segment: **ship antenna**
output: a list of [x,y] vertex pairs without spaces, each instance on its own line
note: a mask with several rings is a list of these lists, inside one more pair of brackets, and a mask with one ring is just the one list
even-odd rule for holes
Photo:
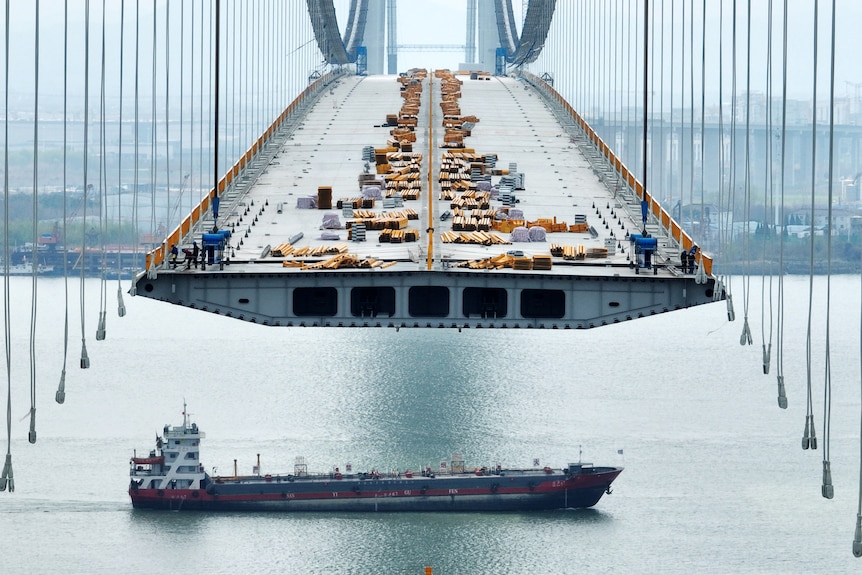
[[582,463],[582,446],[583,445],[579,444],[579,463]]
[[187,406],[185,398],[184,397],[183,410],[183,427],[185,430],[188,426],[188,421]]

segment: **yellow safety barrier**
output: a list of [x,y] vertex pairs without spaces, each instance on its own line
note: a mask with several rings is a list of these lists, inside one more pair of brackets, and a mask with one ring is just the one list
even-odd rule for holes
[[171,244],[179,244],[179,242],[206,213],[210,207],[212,198],[217,188],[219,194],[223,193],[228,185],[239,175],[246,165],[250,164],[253,158],[303,100],[307,98],[315,89],[329,82],[334,73],[328,73],[317,80],[300,93],[252,145],[217,183],[216,187],[211,189],[192,210],[189,216],[184,219],[167,237],[163,243],[149,252],[146,256],[145,266],[148,270],[161,264],[168,256]]
[[[673,238],[678,241],[682,248],[688,251],[696,244],[693,240],[660,204],[644,191],[642,184],[628,169],[592,128],[556,90],[540,78],[523,70],[520,75],[527,77],[533,84],[542,84],[549,93],[563,106],[566,111],[585,132],[590,140],[602,153],[609,162],[634,191],[641,200],[647,202],[649,206],[649,210]],[[707,274],[712,275],[713,260],[698,249],[696,258],[700,260]]]

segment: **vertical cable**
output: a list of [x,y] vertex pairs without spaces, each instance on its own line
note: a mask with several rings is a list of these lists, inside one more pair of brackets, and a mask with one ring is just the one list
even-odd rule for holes
[[[738,106],[737,87],[737,6],[737,0],[733,0],[732,7],[732,30],[731,67],[732,71],[731,86],[731,108],[730,131],[729,168],[729,181],[727,199],[730,213],[735,213],[735,203],[737,183],[737,110]],[[728,251],[732,251],[735,237],[733,226],[730,222],[727,237]],[[740,344],[744,346],[746,334],[744,330],[740,339]]]
[[[773,27],[773,0],[768,0],[766,83],[765,155],[764,202],[765,213],[764,222],[765,229],[761,239],[763,244],[762,261],[767,262],[767,256],[771,251],[775,228],[769,224],[774,213],[773,207],[772,146],[772,49]],[[764,375],[768,375],[770,369],[773,328],[773,285],[772,281],[773,271],[770,265],[764,265],[761,274],[761,321],[762,361]],[[767,323],[765,316],[767,308],[769,313],[769,318]],[[768,305],[763,305],[768,293]],[[769,338],[767,344],[766,337],[767,329]]]
[[63,45],[64,63],[63,86],[63,213],[62,235],[63,253],[64,301],[64,327],[63,350],[63,363],[58,388],[55,394],[55,401],[59,404],[63,404],[65,400],[65,382],[68,353],[69,333],[69,298],[68,265],[67,216],[67,176],[68,154],[67,149],[68,111],[67,107],[68,93],[68,0],[64,0],[64,26]]
[[[139,176],[140,126],[139,104],[140,64],[140,0],[135,0],[135,50],[134,93],[134,158],[133,167],[134,171],[133,182],[132,224],[136,240],[140,237],[139,202],[140,183]],[[133,298],[136,294],[136,283],[134,273],[130,279],[130,293]],[[133,257],[137,263],[139,241],[134,241]],[[151,269],[147,269],[147,274],[151,273]],[[149,262],[152,268],[153,262]]]
[[[705,118],[705,107],[706,75],[707,71],[706,64],[706,22],[707,0],[703,0],[702,7],[701,36],[701,99],[700,103],[701,107],[700,124],[700,161],[701,165],[700,174],[700,202],[702,210],[705,203],[705,173],[706,151]],[[704,237],[709,237],[710,231],[709,223],[704,216],[702,219],[702,229]],[[720,286],[716,285],[715,293],[716,297],[720,297],[721,291]],[[721,146],[721,134],[719,134],[718,142]],[[693,99],[694,90],[692,86],[692,97]]]
[[648,172],[649,161],[648,160],[648,141],[649,121],[648,104],[649,84],[647,75],[647,71],[649,66],[649,0],[644,0],[644,78],[643,101],[643,170],[642,174],[643,194],[642,200],[645,200],[647,194]]
[[96,341],[104,340],[106,335],[106,303],[107,295],[106,291],[105,238],[106,233],[107,203],[106,134],[106,34],[106,0],[102,0],[100,95],[99,138],[99,215],[100,283],[99,317],[97,326]]
[[[191,5],[191,12],[190,16],[191,24],[190,51],[190,72],[189,76],[190,94],[189,98],[190,118],[189,144],[190,148],[190,164],[188,170],[190,177],[195,171],[194,141],[195,129],[195,108],[194,104],[195,100],[195,29],[196,25],[195,16],[195,10],[196,2],[192,0]],[[196,194],[190,193],[190,198],[189,213],[193,211],[195,205],[200,199]],[[192,183],[199,181],[199,178],[190,179],[190,192],[192,191]]]
[[[724,13],[724,0],[719,0],[719,48],[718,52],[719,66],[719,103],[718,107],[719,125],[719,180],[718,184],[719,196],[719,204],[723,209],[732,205],[730,199],[731,191],[730,184],[732,180],[732,161],[729,169],[727,156],[732,154],[734,147],[734,138],[732,132],[729,146],[725,147],[724,96],[724,51],[723,47]],[[728,252],[732,245],[732,236],[729,222],[718,222],[719,246],[725,246]],[[735,316],[733,306],[732,283],[725,277],[727,312],[728,321],[735,321]],[[725,173],[727,173],[727,192],[726,194]]]
[[827,236],[827,269],[825,355],[823,443],[823,471],[822,496],[828,499],[832,499],[834,495],[834,488],[832,484],[830,455],[831,439],[831,401],[832,397],[831,378],[831,364],[830,341],[832,246],[833,224],[834,139],[834,115],[835,99],[834,95],[835,79],[835,65],[836,1],[832,0],[831,15],[830,59],[829,130],[828,169],[828,198],[827,219],[829,232]]
[[[635,34],[631,60],[632,61],[631,70],[633,70],[632,90],[630,96],[631,108],[629,124],[633,126],[636,118],[635,111],[637,104],[638,70],[637,60],[638,52],[640,45],[640,27],[637,20],[640,10],[640,0],[635,0],[635,17],[628,20],[635,20]],[[640,169],[640,173],[643,174],[643,168],[646,158],[645,152],[644,156],[639,165]],[[646,62],[644,62],[644,67],[643,71],[644,79],[646,83],[647,73]],[[636,142],[636,132],[632,131]],[[644,27],[645,29],[647,24],[645,20]]]
[[[689,101],[690,105],[689,128],[689,155],[690,159],[689,172],[689,205],[693,205],[694,183],[695,172],[694,141],[694,107],[695,103],[694,64],[694,3],[692,3],[689,13]],[[704,223],[705,221],[705,208],[701,201],[700,210],[700,237],[701,241],[706,240]],[[701,159],[701,174],[703,169],[703,163]]]
[[166,231],[170,234],[174,228],[174,222],[176,211],[173,206],[171,191],[170,148],[170,57],[170,19],[171,15],[170,6],[170,0],[165,0],[165,91],[164,95],[165,101],[165,174],[166,198],[167,196],[166,207],[167,214],[166,223]]
[[674,107],[675,69],[674,63],[675,57],[675,0],[670,0],[670,52],[669,75],[669,109],[670,115],[669,146],[669,172],[667,180],[669,186],[664,186],[665,180],[662,180],[662,191],[661,200],[672,199],[673,195],[674,177],[674,171],[675,165],[681,169],[681,161],[677,159],[677,154],[679,147],[674,146],[675,141],[674,118]]
[[[119,89],[119,132],[118,161],[117,224],[122,229],[123,175],[122,169],[123,145],[123,114],[124,76],[125,0],[121,0],[120,17],[120,40]],[[126,309],[123,301],[121,281],[122,277],[122,247],[118,245],[117,254],[117,283],[118,317],[125,317]],[[132,236],[132,245],[137,244],[136,235]]]
[[784,329],[785,325],[784,312],[784,279],[785,273],[784,269],[785,227],[785,178],[786,156],[786,131],[788,40],[788,0],[784,0],[783,7],[782,62],[782,94],[781,99],[782,105],[780,159],[780,178],[779,182],[780,192],[779,212],[782,218],[780,222],[782,231],[779,238],[779,255],[778,292],[777,303],[778,307],[777,328],[777,350],[776,362],[777,372],[778,406],[783,409],[787,409],[787,400],[784,379],[783,361],[784,357]]
[[14,478],[11,455],[11,313],[9,267],[10,258],[9,245],[9,184],[8,180],[9,166],[9,127],[9,74],[10,0],[6,0],[5,13],[5,56],[4,76],[5,74],[4,95],[4,246],[4,257],[3,261],[4,273],[4,325],[7,384],[6,418],[7,422],[7,451],[2,476],[0,480],[0,491],[4,491],[8,488],[10,492],[14,492]]
[[38,188],[39,106],[39,83],[40,19],[40,1],[36,0],[35,4],[34,77],[34,131],[33,154],[33,214],[33,245],[31,286],[31,313],[29,346],[30,374],[30,426],[27,440],[32,444],[36,444],[37,436],[35,427],[36,399],[36,333],[38,281],[37,276],[40,264],[38,250],[38,240],[39,236],[38,223]]
[[[231,98],[231,110],[229,126],[231,146],[230,161],[234,161],[238,157],[240,142],[241,138],[237,137],[237,113],[236,106],[239,99],[237,96],[237,78],[236,58],[238,29],[237,6],[235,2],[232,9],[231,20],[232,32],[228,39],[231,47],[230,66],[230,72],[228,76],[228,80],[231,86],[230,92]],[[235,186],[235,182],[232,178],[231,183],[231,187]]]
[[[184,156],[185,152],[184,143],[184,132],[185,128],[184,119],[184,107],[185,103],[184,98],[185,71],[184,67],[185,63],[185,43],[184,39],[185,29],[185,2],[180,2],[180,51],[179,88],[179,108],[180,112],[179,127],[179,175],[181,183],[177,202],[179,219],[178,222],[180,224],[184,221],[182,201],[183,200],[188,177],[184,169]],[[181,228],[181,234],[185,233]]]
[[[860,467],[858,487],[857,512],[856,524],[853,544],[852,548],[854,557],[862,557],[862,410],[860,410]],[[860,351],[859,357],[862,358],[862,309],[860,309]],[[862,376],[860,376],[860,390],[862,390]],[[860,286],[860,292],[862,292],[862,286]],[[862,275],[859,279],[862,280]]]
[[[860,451],[859,463],[860,467],[859,472],[857,503],[857,513],[856,524],[852,549],[853,555],[858,558],[862,556],[862,409],[860,409],[860,422],[859,447]],[[862,361],[862,306],[860,306],[860,323],[859,340],[860,344],[859,355],[860,361]],[[862,372],[860,372],[860,392],[862,392]],[[860,284],[860,293],[862,293],[862,284]],[[860,275],[860,282],[862,282],[862,275]]]
[[198,150],[199,156],[199,162],[198,162],[200,194],[203,194],[207,188],[205,173],[205,165],[203,157],[204,127],[204,75],[204,25],[204,0],[201,0],[200,9],[200,27],[201,33],[199,59],[200,57],[199,100],[199,134],[198,132],[199,144]]
[[[681,1],[681,23],[680,58],[681,62],[680,71],[680,127],[677,146],[678,150],[679,179],[680,185],[679,193],[680,211],[680,219],[682,219],[682,207],[685,194],[685,149],[683,145],[685,138],[685,112],[684,114],[686,84],[685,80],[686,64],[686,53],[685,49],[686,39],[686,1]],[[689,127],[691,132],[691,124]],[[689,166],[692,174],[691,166]]]
[[[855,557],[862,557],[862,409],[860,409],[860,453],[859,462],[860,468],[858,486],[857,511],[856,525],[852,550]],[[860,344],[859,355],[860,360],[862,360],[862,306],[860,306],[860,325],[859,340]],[[860,391],[862,391],[862,374],[860,374]],[[862,286],[860,286],[860,293],[862,293]],[[862,275],[859,279],[862,280]]]
[[817,0],[814,1],[813,35],[813,91],[812,100],[811,187],[811,201],[809,219],[810,240],[809,245],[809,274],[808,315],[806,335],[806,367],[807,411],[804,435],[802,441],[802,449],[817,449],[813,411],[812,388],[812,353],[813,339],[812,332],[813,310],[814,254],[814,235],[813,231],[815,212],[816,171],[817,104],[818,20],[819,9]]
[[[156,227],[156,197],[157,175],[157,120],[156,101],[157,71],[157,11],[156,0],[152,2],[152,43],[151,52],[152,56],[151,71],[151,129],[150,148],[151,152],[150,165],[150,188],[151,202],[150,213],[151,229],[153,236],[153,243],[155,244],[156,238],[161,239],[165,237],[167,233],[166,224]],[[166,253],[163,261],[166,265],[169,260]]]
[[[84,137],[83,146],[84,150],[83,169],[84,193],[82,203],[82,221],[86,223],[88,196],[92,189],[88,176],[89,153],[89,56],[90,42],[89,38],[90,32],[90,0],[85,0],[85,36],[84,59]],[[82,260],[79,279],[80,291],[81,327],[82,349],[80,363],[80,369],[86,369],[90,367],[90,363],[86,348],[85,321],[85,272],[86,266]],[[82,233],[82,244],[81,253],[85,254],[87,249],[86,232],[86,225],[84,225],[84,233]]]
[[[666,147],[664,123],[664,100],[665,84],[664,73],[665,67],[664,63],[665,31],[664,27],[665,23],[665,0],[661,0],[660,35],[660,51],[659,58],[660,62],[659,71],[659,153],[658,180],[658,186],[654,186],[654,193],[660,197],[664,188],[665,168],[666,159],[665,154]],[[644,221],[644,235],[646,235],[646,221]],[[655,194],[650,194],[650,205],[652,202],[652,196]]]
[[[218,185],[219,181],[219,111],[220,47],[220,8],[221,0],[215,0],[215,41],[214,64],[214,136],[213,140],[214,148],[214,180],[213,199],[217,198],[219,193]],[[214,227],[217,226],[216,212],[213,210]]]
[[751,0],[747,0],[746,33],[746,69],[745,126],[744,159],[744,219],[746,228],[743,234],[743,246],[744,272],[742,277],[743,293],[744,322],[740,341],[740,345],[752,345],[753,342],[748,319],[749,311],[750,283],[750,231],[749,227],[751,219],[750,210],[751,183],[750,160],[750,127],[751,103]]

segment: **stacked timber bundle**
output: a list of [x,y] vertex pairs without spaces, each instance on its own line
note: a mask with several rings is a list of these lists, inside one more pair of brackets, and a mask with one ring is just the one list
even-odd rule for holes
[[309,257],[319,257],[325,255],[346,253],[348,249],[347,244],[341,243],[336,245],[308,246],[297,248],[288,243],[284,243],[272,248],[270,253],[274,257],[290,257],[294,258]]
[[492,223],[492,229],[493,229],[502,233],[512,233],[515,229],[522,228],[526,229],[524,220],[512,219],[501,220],[496,218]]
[[[344,253],[332,257],[326,260],[314,263],[304,263],[299,266],[302,270],[330,270],[348,268],[359,268],[363,269],[386,268],[395,265],[396,261],[386,262],[372,258],[360,258],[352,254]],[[285,262],[283,267],[298,267]]]
[[341,198],[336,201],[336,205],[337,209],[342,209],[346,207],[349,207],[355,210],[364,209],[374,209],[375,199],[371,197],[357,197],[355,198]]
[[[412,151],[412,144],[415,140],[415,135],[407,135],[412,133],[418,123],[418,118],[421,101],[422,87],[422,82],[427,75],[427,70],[415,70],[403,76],[399,76],[397,81],[401,84],[401,95],[404,100],[396,122],[397,128],[391,131],[391,135],[395,138],[389,142],[403,151]],[[388,117],[387,124],[392,125]]]
[[584,259],[586,256],[586,247],[582,245],[571,246],[573,245],[565,245],[553,243],[550,247],[551,255],[555,257],[561,257],[566,260],[573,260]]
[[450,203],[450,209],[471,210],[482,210],[488,212],[486,215],[492,219],[494,219],[496,211],[490,209],[490,194],[486,192],[469,191],[459,194],[451,194]]
[[472,232],[464,232],[446,231],[441,234],[441,239],[443,243],[473,244],[486,245],[506,245],[510,243],[496,234],[492,233],[476,231]]
[[551,233],[567,232],[568,228],[568,224],[565,222],[557,222],[556,216],[552,219],[539,218],[535,221],[527,222],[526,227],[530,228],[535,227],[539,227],[544,228],[546,232]]
[[348,230],[360,223],[364,225],[366,230],[402,230],[407,228],[409,220],[418,220],[419,216],[415,210],[405,208],[401,210],[388,212],[379,213],[370,211],[358,210],[353,211],[353,219],[347,222],[346,226]]
[[442,147],[451,148],[463,148],[463,138],[470,135],[470,130],[464,128],[463,122],[460,117],[461,113],[459,101],[461,96],[461,87],[462,81],[449,70],[439,70],[434,72],[441,82],[441,100],[440,104],[443,115],[444,138]]
[[408,152],[389,149],[382,154],[377,156],[377,172],[383,175],[385,182],[385,197],[399,196],[404,200],[416,200],[420,195],[422,186],[421,175],[421,164],[423,157],[421,153],[415,152]]
[[587,248],[581,244],[573,246],[571,245],[551,244],[551,255],[555,257],[561,257],[566,260],[600,259],[607,258],[609,253],[607,248],[601,247],[595,247]]
[[415,199],[421,189],[421,154],[415,154],[415,156],[406,157],[404,153],[392,154],[389,160],[391,168],[389,173],[385,175],[386,182],[387,196],[397,195],[401,195],[403,199]]
[[442,157],[440,171],[438,178],[442,192],[447,192],[451,190],[467,190],[478,189],[478,185],[471,181],[473,171],[484,174],[483,156],[470,149],[444,151]]
[[513,269],[518,270],[530,270],[534,268],[532,268],[533,260],[529,257],[515,257],[513,263]]
[[552,269],[552,263],[551,256],[547,255],[534,255],[532,259],[532,269],[535,270],[548,271]]
[[419,231],[415,229],[384,229],[379,235],[379,241],[382,243],[396,243],[417,242],[419,239]]
[[586,258],[607,258],[608,254],[608,249],[603,247],[596,247],[587,249]]
[[475,231],[475,230],[487,232],[492,229],[493,215],[493,211],[476,209],[470,210],[466,210],[458,208],[453,208],[452,231]]
[[533,256],[532,258],[521,256],[512,256],[508,254],[502,254],[479,260],[473,260],[462,262],[452,267],[462,267],[477,270],[485,269],[489,270],[498,269],[537,270],[551,270],[550,256],[546,255]]
[[462,267],[477,270],[487,269],[489,270],[496,269],[513,268],[514,257],[504,254],[496,256],[479,260],[473,260],[462,262],[453,266],[454,267]]

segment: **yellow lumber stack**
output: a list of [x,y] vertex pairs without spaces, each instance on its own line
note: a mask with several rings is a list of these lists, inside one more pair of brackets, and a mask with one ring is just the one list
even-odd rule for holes
[[517,227],[523,227],[525,224],[524,220],[516,219],[510,219],[506,220],[492,220],[492,229],[493,229],[502,233],[510,233]]
[[491,233],[477,231],[469,232],[463,232],[447,231],[441,234],[442,243],[476,244],[485,245],[506,245],[511,243],[495,234]]

